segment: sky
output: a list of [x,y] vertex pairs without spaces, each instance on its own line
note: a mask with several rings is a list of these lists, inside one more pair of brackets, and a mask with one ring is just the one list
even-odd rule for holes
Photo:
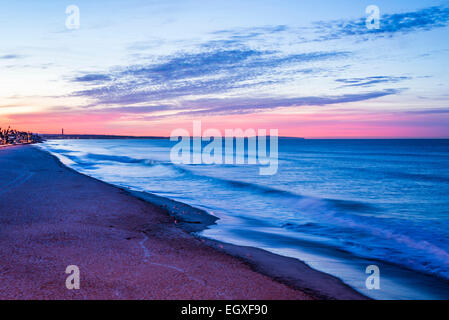
[[[192,120],[201,120],[203,128],[279,129],[279,135],[312,138],[449,138],[449,1],[376,1],[319,0],[311,1],[256,0],[198,1],[194,0],[64,1],[6,1],[0,0],[0,126],[42,133],[59,133],[63,127],[66,134],[168,135],[176,128],[192,129]],[[372,4],[379,8],[379,29],[368,28],[366,8]],[[73,15],[66,8],[74,5],[79,9],[79,28],[68,28],[66,23]]]

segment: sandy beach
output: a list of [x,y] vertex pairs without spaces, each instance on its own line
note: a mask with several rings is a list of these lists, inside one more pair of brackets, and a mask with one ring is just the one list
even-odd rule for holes
[[[206,214],[173,202],[146,194],[134,194],[78,173],[62,165],[55,157],[30,145],[0,148],[0,268],[1,282],[0,299],[302,299],[364,299],[362,295],[353,290],[334,277],[315,271],[296,259],[281,257],[259,249],[235,246],[195,237],[189,233],[214,222],[214,218]],[[66,276],[65,271],[68,265],[77,265],[80,270],[81,288],[77,290],[68,290],[65,285]]]

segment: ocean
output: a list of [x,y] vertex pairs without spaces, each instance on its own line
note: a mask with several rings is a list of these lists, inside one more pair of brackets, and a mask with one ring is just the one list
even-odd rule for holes
[[[84,140],[50,140],[38,146],[56,156],[67,166],[85,174],[118,186],[151,193],[185,203],[204,210],[218,217],[218,222],[198,235],[235,244],[254,246],[282,255],[300,259],[313,268],[334,275],[363,294],[376,299],[449,299],[449,140],[319,140],[279,138],[279,155],[278,170],[275,175],[259,175],[260,165],[206,164],[173,164],[170,160],[170,150],[176,142],[164,139]],[[366,283],[368,265],[377,265],[380,271],[380,289],[368,289]]]

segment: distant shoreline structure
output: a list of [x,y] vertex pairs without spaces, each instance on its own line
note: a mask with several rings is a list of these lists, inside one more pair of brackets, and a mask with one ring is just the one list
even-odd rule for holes
[[[40,134],[41,137],[47,140],[50,139],[168,139],[171,137],[167,136],[129,136],[123,135],[125,136],[117,135],[99,135],[79,134]],[[304,140],[306,138],[286,137],[279,137],[281,138],[296,139],[300,139]]]
[[[169,136],[142,136],[120,135],[85,134],[35,134],[44,140],[57,139],[57,140],[64,139],[69,139],[73,140],[80,139],[107,139],[111,140],[116,139],[169,139]],[[280,139],[313,140],[448,140],[449,137],[443,137],[439,138],[431,137],[314,137],[310,138],[302,137],[279,136]]]
[[105,135],[85,134],[40,134],[41,137],[45,139],[166,139],[170,137],[148,136],[133,136],[109,135]]
[[27,131],[21,131],[13,129],[9,127],[6,129],[0,129],[0,146],[3,147],[7,146],[27,144],[38,143],[43,141],[41,137],[37,134]]

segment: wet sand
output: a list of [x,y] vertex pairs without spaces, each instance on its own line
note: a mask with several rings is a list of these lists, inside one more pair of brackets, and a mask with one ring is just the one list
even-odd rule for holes
[[[259,249],[234,246],[192,236],[189,232],[199,230],[214,222],[214,217],[163,199],[150,199],[148,194],[134,194],[78,173],[62,165],[55,157],[32,146],[14,146],[0,149],[0,299],[312,299],[317,298],[340,299],[360,299],[364,297],[345,285],[340,280],[314,270],[297,260],[278,256]],[[65,285],[67,275],[65,271],[68,265],[77,265],[80,270],[80,290],[68,290]]]

